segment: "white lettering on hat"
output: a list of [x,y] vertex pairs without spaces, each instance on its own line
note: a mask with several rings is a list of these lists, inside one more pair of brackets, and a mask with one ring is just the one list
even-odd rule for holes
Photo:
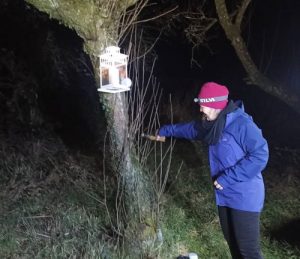
[[202,103],[206,103],[217,102],[228,100],[228,95],[224,96],[220,96],[207,98],[196,98],[195,97],[194,102]]
[[199,99],[200,103],[206,103],[215,102],[215,98],[201,98]]

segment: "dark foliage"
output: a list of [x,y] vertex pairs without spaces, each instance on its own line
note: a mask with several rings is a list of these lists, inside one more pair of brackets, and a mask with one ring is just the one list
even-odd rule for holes
[[286,242],[300,249],[300,241],[299,237],[300,225],[300,219],[294,219],[284,224],[271,232],[271,237],[282,242]]
[[49,124],[45,127],[51,127],[71,146],[85,148],[96,148],[99,143],[99,128],[103,122],[101,122],[101,113],[93,73],[89,59],[82,49],[82,42],[76,34],[54,21],[49,20],[48,16],[39,12],[28,6],[22,1],[2,1],[0,5],[0,23],[6,25],[1,27],[0,34],[1,57],[0,64],[0,89],[1,97],[2,127],[7,131],[11,131],[9,124],[19,124],[14,128],[33,130],[41,125],[45,121]]

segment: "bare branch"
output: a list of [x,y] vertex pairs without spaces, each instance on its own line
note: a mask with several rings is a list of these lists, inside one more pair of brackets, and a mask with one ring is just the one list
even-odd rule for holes
[[251,2],[251,0],[244,0],[241,5],[239,9],[238,10],[238,11],[235,21],[236,26],[240,29],[241,29],[241,24],[244,17],[246,11],[248,7]]
[[146,19],[139,21],[134,22],[133,24],[136,24],[143,23],[155,20],[161,17],[173,12],[174,11],[179,7],[177,6],[175,6],[175,7],[169,10],[154,17],[152,17],[148,19]]

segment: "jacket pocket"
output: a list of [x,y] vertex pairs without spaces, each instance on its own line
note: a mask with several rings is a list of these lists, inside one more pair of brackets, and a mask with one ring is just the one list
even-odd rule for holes
[[224,167],[224,169],[235,165],[244,155],[244,153],[242,149],[238,143],[237,143],[232,135],[227,133],[224,133],[221,137],[217,145],[216,146],[216,154],[219,159]]

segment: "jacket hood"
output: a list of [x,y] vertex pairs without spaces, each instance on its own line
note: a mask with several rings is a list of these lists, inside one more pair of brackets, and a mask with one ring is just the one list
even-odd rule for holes
[[245,111],[243,102],[240,100],[238,100],[233,103],[244,112]]
[[252,120],[251,116],[250,116],[245,113],[244,106],[243,102],[240,100],[238,100],[233,103],[238,107],[235,111],[234,111],[228,114],[227,115],[226,119],[225,128],[227,128],[236,118],[241,117],[246,117],[251,119]]

